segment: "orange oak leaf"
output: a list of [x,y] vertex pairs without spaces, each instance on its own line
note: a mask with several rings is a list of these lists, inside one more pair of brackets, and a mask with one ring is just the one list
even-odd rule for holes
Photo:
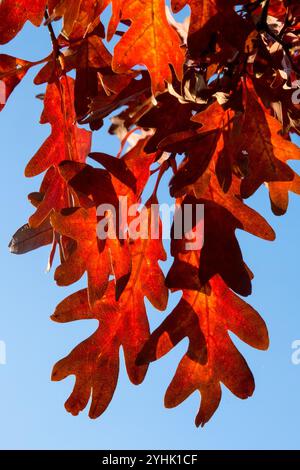
[[289,191],[293,192],[296,194],[300,195],[300,178],[298,174],[294,173],[293,181],[289,182],[269,182],[268,185],[272,210],[275,215],[282,215],[286,213],[288,207],[289,199]]
[[251,292],[251,282],[249,273],[244,263],[239,245],[235,237],[235,230],[243,227],[237,219],[226,209],[213,202],[203,200],[205,213],[204,238],[204,245],[201,251],[199,277],[202,285],[206,284],[215,274],[220,274],[229,287],[241,295],[249,295]]
[[1,90],[0,111],[3,109],[9,97],[17,85],[19,84],[26,74],[30,67],[34,65],[32,62],[27,61],[3,54],[0,54],[0,72]]
[[265,323],[256,311],[232,292],[228,288],[217,275],[210,282],[210,288],[206,287],[200,292],[189,290],[184,290],[182,298],[173,311],[153,333],[139,355],[137,364],[146,364],[163,356],[179,343],[185,337],[189,337],[189,347],[187,352],[180,362],[174,377],[166,392],[165,401],[166,408],[177,406],[197,389],[201,395],[201,405],[195,421],[197,426],[203,426],[211,417],[218,407],[221,399],[221,383],[225,385],[233,394],[242,399],[248,398],[254,392],[254,380],[251,372],[245,360],[239,352],[228,334],[228,330],[253,347],[264,350],[268,348],[268,335]]
[[243,132],[245,136],[243,146],[248,155],[248,174],[243,180],[241,186],[241,193],[242,197],[249,197],[257,190],[259,186],[265,182],[292,182],[294,178],[294,172],[285,162],[290,159],[299,159],[300,155],[300,150],[296,145],[285,139],[280,135],[281,127],[280,123],[266,112],[255,93],[250,81],[248,81],[246,91],[246,102],[245,119],[243,128]]
[[[146,235],[145,238],[142,236],[135,240],[131,248],[133,264],[131,278],[128,285],[127,291],[131,291],[131,295],[146,296],[155,308],[163,311],[166,308],[168,299],[168,290],[165,285],[163,272],[157,261],[166,261],[166,254],[162,244],[162,229],[159,217],[152,209],[158,202],[155,196],[151,196],[145,205],[145,210],[147,213],[147,226],[145,231]],[[156,224],[155,236],[151,236],[152,223]]]
[[[149,364],[172,349],[184,338],[188,338],[189,346],[166,393],[165,406],[176,406],[197,390],[201,393],[201,403],[195,424],[204,425],[219,407],[222,383],[238,397],[247,399],[254,391],[254,380],[247,364],[235,346],[231,333],[257,349],[267,349],[268,336],[265,324],[256,311],[236,295],[250,295],[254,275],[246,264],[238,242],[237,228],[266,240],[274,240],[275,233],[266,220],[244,202],[263,185],[267,186],[274,215],[281,215],[287,210],[290,191],[300,195],[300,176],[289,165],[289,160],[300,160],[300,152],[295,135],[300,135],[300,62],[299,47],[300,13],[299,0],[170,0],[174,14],[189,6],[192,15],[181,24],[162,0],[18,0],[1,0],[0,5],[0,45],[12,40],[28,20],[35,26],[42,25],[52,47],[50,54],[32,62],[0,54],[0,109],[31,67],[43,64],[34,81],[37,85],[46,84],[46,91],[36,96],[45,102],[40,122],[51,126],[50,134],[27,165],[25,173],[28,178],[43,174],[39,191],[28,195],[36,213],[13,236],[9,249],[17,255],[51,244],[48,269],[52,267],[57,251],[60,259],[54,275],[57,285],[68,286],[87,275],[86,288],[68,297],[57,308],[52,318],[59,323],[91,318],[100,322],[96,331],[53,368],[53,381],[75,375],[75,386],[65,406],[75,416],[91,402],[89,414],[93,419],[103,413],[112,399],[118,380],[120,347],[123,348],[128,376],[135,385],[143,381]],[[171,231],[171,254],[174,258],[166,279],[159,263],[167,259],[163,246],[158,204],[163,203],[167,184],[177,206]],[[173,311],[150,336],[146,302],[163,311],[167,306],[169,290],[182,292],[182,298]],[[91,152],[91,135],[85,124],[94,132],[101,128],[121,141],[116,157],[103,147]],[[108,5],[112,10],[111,20],[104,11]],[[107,50],[104,38],[115,43]]]
[[[91,208],[91,202],[97,209],[102,205],[112,208],[115,219],[113,219],[113,231],[116,239],[108,239],[100,241],[96,239],[96,228],[92,228],[94,232],[90,239],[100,249],[103,265],[102,271],[104,278],[108,280],[109,275],[114,274],[116,282],[116,298],[118,299],[126,286],[131,270],[131,261],[128,249],[128,234],[124,233],[125,228],[120,217],[120,197],[126,198],[126,204],[128,208],[140,201],[140,196],[150,176],[150,165],[154,160],[155,154],[144,154],[143,149],[145,145],[145,140],[140,140],[137,146],[119,159],[104,154],[94,153],[90,155],[109,169],[111,173],[106,170],[93,168],[88,165],[82,163],[67,161],[62,162],[59,167],[60,174],[75,194],[82,207]],[[65,282],[74,282],[74,277],[66,279],[64,275],[62,280],[58,273],[61,269],[68,275],[70,269],[67,260],[57,272],[56,277],[58,283]],[[54,226],[58,232],[73,238],[77,239],[76,233],[72,235],[56,224]],[[101,297],[102,290],[94,296],[90,293],[91,303],[95,302],[97,297]],[[88,246],[84,246],[83,250],[88,256]],[[80,258],[79,252],[75,252],[74,259]],[[106,282],[102,278],[103,291],[106,287]],[[69,225],[66,219],[67,231],[69,230]]]
[[88,289],[89,301],[92,306],[101,298],[108,286],[109,276],[114,274],[112,260],[118,259],[119,264],[123,269],[119,266],[118,273],[122,272],[122,277],[130,272],[130,261],[129,256],[121,258],[117,255],[123,255],[123,251],[118,253],[119,244],[119,240],[108,240],[105,244],[100,241],[97,236],[97,220],[95,208],[85,209],[80,208],[72,210],[71,214],[66,215],[58,213],[53,213],[51,217],[51,223],[53,227],[58,233],[77,241],[76,249],[71,254],[55,271],[55,279],[58,285],[63,286],[69,285],[77,281],[87,272],[88,280]]
[[87,208],[93,206],[97,208],[102,204],[109,204],[117,208],[119,202],[113,184],[111,174],[105,170],[93,167],[88,164],[65,160],[59,166],[59,173],[78,196],[81,206]]
[[[64,379],[69,375],[75,375],[76,379],[74,389],[65,404],[67,410],[75,416],[86,407],[92,395],[92,400],[89,413],[90,418],[96,418],[104,412],[112,399],[117,383],[119,371],[119,348],[123,346],[128,373],[131,380],[135,385],[142,382],[147,370],[147,366],[135,366],[137,351],[149,336],[149,328],[145,311],[141,313],[132,309],[124,301],[116,302],[114,296],[114,288],[111,284],[93,311],[90,308],[86,289],[78,292],[65,299],[56,309],[52,319],[58,322],[66,322],[85,319],[99,319],[99,327],[93,335],[78,346],[66,357],[58,362],[54,367],[52,375],[52,380],[56,381]],[[129,324],[131,328],[128,335]]]
[[[59,171],[75,194],[82,207],[90,208],[93,204],[97,211],[97,223],[103,223],[101,229],[106,232],[108,227],[111,231],[114,238],[109,237],[97,240],[98,249],[104,261],[106,260],[106,275],[108,280],[109,275],[114,275],[116,286],[116,299],[120,297],[127,284],[131,270],[131,260],[128,245],[128,241],[122,223],[118,198],[121,194],[116,193],[111,176],[106,170],[93,168],[89,165],[66,161],[60,165]],[[110,210],[110,225],[104,213]],[[99,236],[99,233],[95,231],[93,237]],[[102,204],[102,213],[98,212]]]
[[29,21],[36,26],[40,26],[44,16],[45,9],[47,2],[46,0],[20,0],[16,1],[8,0],[2,0],[0,4],[0,44],[5,44],[15,37],[18,32],[22,29],[26,21]]
[[[61,51],[65,71],[68,72],[74,69],[89,69],[87,68],[102,69],[108,67],[111,63],[112,57],[111,55],[104,45],[102,40],[98,35],[94,34],[85,38],[81,41],[67,42],[68,49]],[[34,80],[35,84],[40,84],[54,81],[56,77],[56,60],[51,56],[46,64],[38,73]]]
[[69,197],[66,186],[63,180],[60,176],[57,169],[54,167],[50,167],[46,173],[42,182],[39,193],[41,195],[41,199],[39,203],[36,207],[36,211],[34,213],[29,219],[29,224],[31,228],[36,228],[40,226],[47,218],[54,209],[58,211],[69,206]]
[[[193,220],[193,228],[202,221],[196,218],[203,215],[197,214],[196,210],[199,205],[203,205],[204,210],[203,231],[203,245],[200,251],[200,257],[199,268],[196,282],[197,282],[199,290],[212,278],[217,274],[221,276],[228,286],[236,292],[247,297],[251,292],[251,275],[247,267],[244,262],[238,242],[235,235],[236,228],[243,229],[243,225],[233,214],[223,207],[211,200],[197,199],[191,196],[186,196],[181,204],[183,216],[183,220],[187,219],[186,212],[192,208]],[[187,238],[180,238],[172,231],[171,253],[175,260],[167,276],[167,285],[171,288],[180,288],[183,284],[189,283],[188,270],[186,273],[186,258],[190,256],[190,250],[187,245]],[[182,232],[186,235],[184,226]]]
[[201,125],[197,127],[190,126],[190,129],[171,134],[160,142],[159,147],[167,151],[184,153],[185,157],[170,182],[171,195],[178,196],[186,186],[193,185],[206,171],[213,160],[215,163],[215,170],[221,187],[223,187],[224,191],[228,191],[232,182],[232,173],[235,157],[236,148],[240,143],[242,136],[240,130],[240,113],[230,109],[225,110],[216,100],[205,110],[192,117],[190,121]]
[[52,128],[51,134],[32,158],[26,167],[25,174],[28,177],[33,177],[43,172],[52,166],[57,166],[61,161],[70,160],[81,162],[85,161],[86,157],[90,150],[91,142],[91,133],[76,126],[76,115],[74,109],[74,80],[68,76],[68,78],[62,77],[60,81],[52,83],[48,85],[44,100],[44,109],[40,120],[41,124],[50,123]]
[[91,132],[78,128],[75,123],[76,117],[74,107],[74,81],[70,78],[62,77],[62,79],[48,85],[44,101],[44,109],[41,118],[41,124],[50,123],[52,128],[51,134],[42,145],[36,154],[32,158],[26,167],[25,174],[28,177],[33,177],[47,170],[40,192],[45,195],[35,214],[30,218],[29,222],[32,227],[37,227],[49,214],[53,209],[58,211],[63,208],[70,206],[67,202],[69,197],[66,185],[57,170],[59,163],[66,160],[84,162],[91,147]]
[[[171,4],[172,6],[172,10],[176,13],[178,12],[188,4],[191,9],[191,15],[189,29],[189,39],[196,34],[201,35],[201,39],[205,41],[204,47],[200,41],[200,47],[205,49],[208,45],[212,31],[215,31],[217,24],[216,18],[220,19],[218,13],[219,13],[217,4],[217,0],[204,1],[204,0],[196,1],[198,0],[172,0]],[[205,34],[201,33],[206,26]]]
[[[121,19],[132,21],[131,25],[127,31],[116,46],[114,51],[113,64],[113,69],[119,73],[125,72],[137,65],[145,65],[150,72],[152,83],[152,89],[154,94],[165,89],[165,81],[170,82],[172,78],[170,66],[172,64],[178,78],[182,78],[183,53],[180,47],[180,40],[178,34],[168,23],[165,11],[165,4],[163,0],[147,0],[143,2],[140,0],[135,0],[130,2],[124,1],[118,3],[121,10]],[[116,11],[117,16],[120,11]]]
[[272,228],[262,216],[252,208],[246,205],[240,196],[240,187],[241,183],[240,179],[236,176],[233,177],[232,184],[229,190],[225,194],[220,186],[217,178],[213,170],[209,168],[204,178],[202,177],[191,186],[189,193],[199,199],[210,200],[225,208],[240,222],[242,229],[256,236],[266,240],[273,241],[275,238],[275,234]]
[[95,29],[98,25],[100,21],[100,13],[104,10],[108,3],[108,1],[88,0],[49,0],[48,5],[50,15],[48,22],[58,18],[63,17],[64,22],[63,23],[62,35],[69,39],[75,40],[75,39],[84,37]]
[[135,385],[142,382],[147,370],[147,366],[136,366],[136,359],[139,352],[149,337],[149,328],[144,301],[145,295],[155,308],[162,310],[166,308],[168,297],[168,291],[164,283],[164,277],[157,261],[165,259],[165,254],[160,240],[140,239],[131,244],[132,270],[130,279],[123,294],[117,303],[114,296],[114,286],[112,282],[97,304],[91,309],[86,290],[80,291],[64,300],[57,308],[51,319],[60,322],[66,322],[81,319],[89,319],[94,318],[99,320],[99,328],[92,336],[74,349],[70,354],[55,365],[52,376],[52,380],[61,380],[70,375],[76,375],[75,387],[65,406],[68,411],[76,415],[87,406],[91,393],[92,401],[89,414],[91,418],[96,418],[104,412],[112,398],[117,383],[119,368],[119,348],[123,347],[127,371],[130,379]]
[[[30,227],[35,228],[39,227],[49,216],[54,209],[58,211],[69,206],[69,195],[65,184],[56,167],[50,167],[46,173],[42,182],[39,193],[41,197],[38,205],[35,204],[36,210],[29,219],[29,223]],[[31,196],[29,193],[29,200]]]
[[184,153],[184,159],[180,164],[177,171],[171,179],[169,184],[171,196],[180,197],[186,187],[194,183],[204,174],[217,151],[220,135],[219,130],[216,132],[208,133],[204,135],[198,135],[193,131],[194,137],[191,139],[180,141],[175,144],[172,141],[169,145],[170,138],[166,138],[161,144],[166,151],[172,152],[176,147],[179,153]]
[[[267,184],[269,191],[271,206],[272,210],[275,215],[283,215],[287,211],[289,200],[289,191],[299,195],[300,193],[300,176],[292,169],[293,177],[291,181],[271,181]],[[278,135],[273,138],[276,139],[276,154],[278,159],[284,163],[286,163],[290,160],[300,160],[300,150],[298,146],[293,143],[288,139],[283,139],[280,135],[278,130]]]
[[[55,81],[59,71],[63,68],[64,73],[69,72],[75,68],[76,74],[74,91],[75,97],[74,104],[78,122],[91,112],[90,108],[94,99],[99,96],[100,91],[103,89],[104,96],[108,100],[107,89],[105,89],[107,78],[106,76],[109,69],[113,75],[111,68],[112,56],[106,48],[101,37],[96,33],[77,41],[69,40],[71,41],[64,40],[63,44],[69,48],[63,48],[60,54],[60,64],[58,69],[58,62],[56,57],[50,56],[48,61],[44,67],[40,70],[34,80],[35,84]],[[130,76],[126,78],[130,81]],[[121,77],[119,77],[121,83]]]

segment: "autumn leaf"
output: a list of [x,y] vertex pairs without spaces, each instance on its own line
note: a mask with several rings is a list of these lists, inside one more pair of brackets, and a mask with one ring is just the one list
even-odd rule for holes
[[[191,128],[194,125],[191,123],[192,113],[192,106],[188,104],[182,104],[174,97],[168,93],[162,93],[157,99],[157,104],[151,108],[148,112],[144,114],[138,122],[139,126],[146,128],[151,128],[155,129],[155,133],[149,140],[145,149],[148,152],[152,152],[157,151],[161,142],[171,135],[182,133],[186,131],[194,132]],[[170,115],[166,114],[166,110],[171,108],[173,109],[174,114]]]
[[47,220],[37,228],[31,228],[28,224],[24,224],[13,236],[9,246],[11,253],[18,254],[23,254],[41,247],[52,243],[53,239],[53,230],[50,224],[49,220]]
[[44,100],[44,110],[41,117],[41,124],[50,123],[52,128],[51,134],[38,151],[32,158],[26,167],[25,174],[28,177],[33,177],[43,172],[52,166],[56,166],[62,161],[67,160],[84,161],[90,149],[91,141],[91,134],[84,129],[80,129],[75,125],[76,117],[73,105],[74,87],[74,81],[70,78],[63,78],[59,81],[48,85],[46,94]]
[[184,104],[178,104],[178,114],[180,123],[176,129],[176,122],[173,118],[173,127],[166,125],[161,129],[162,124],[150,118],[156,112],[150,110],[140,121],[141,125],[146,124],[157,129],[149,143],[154,142],[159,149],[174,153],[184,153],[184,158],[170,182],[171,195],[177,197],[184,193],[186,188],[192,185],[206,173],[212,162],[220,185],[225,192],[229,190],[232,180],[233,169],[240,166],[239,160],[241,156],[239,149],[243,140],[243,136],[241,132],[241,112],[237,109],[226,109],[216,100],[204,110],[192,116],[191,105]]
[[201,292],[185,290],[179,304],[157,329],[153,333],[139,355],[137,363],[144,364],[162,357],[180,342],[184,337],[189,337],[189,348],[179,365],[165,396],[165,406],[170,407],[177,406],[197,389],[201,395],[201,406],[196,418],[196,425],[204,426],[218,408],[221,397],[221,382],[234,394],[241,399],[249,398],[254,390],[254,380],[251,372],[246,362],[233,343],[228,333],[228,329],[251,346],[260,349],[266,349],[268,345],[268,336],[265,324],[257,312],[229,290],[221,279],[217,276],[210,281],[211,288],[206,288]]
[[[80,41],[68,41],[64,40],[64,46],[70,46],[61,52],[61,58],[63,61],[64,69],[67,73],[74,69],[83,69],[87,71],[87,69],[104,69],[111,64],[112,57],[104,45],[102,38],[95,34],[93,34]],[[42,84],[42,83],[55,81],[56,75],[56,61],[52,54],[48,59],[49,59],[45,65],[38,73],[34,80],[35,84]]]
[[[299,41],[300,9],[297,1],[211,0],[171,0],[171,10],[176,14],[188,6],[191,14],[182,24],[162,0],[82,0],[18,1],[3,0],[0,5],[0,43],[4,44],[14,38],[28,20],[45,31],[52,49],[33,62],[0,54],[1,107],[31,67],[40,65],[33,84],[46,86],[38,95],[44,105],[40,123],[51,126],[50,134],[26,166],[26,177],[42,175],[39,190],[27,196],[36,211],[14,235],[9,246],[12,253],[21,254],[49,245],[48,271],[55,265],[54,279],[59,286],[68,286],[87,276],[87,287],[62,300],[51,318],[60,323],[94,318],[100,323],[95,332],[55,365],[52,378],[58,381],[75,374],[75,385],[65,408],[75,416],[86,407],[91,397],[90,418],[100,417],[110,403],[117,385],[120,365],[119,356],[122,346],[129,378],[134,385],[142,383],[150,363],[164,355],[187,336],[189,346],[166,393],[166,407],[176,406],[197,390],[201,393],[201,404],[195,425],[204,425],[219,407],[222,384],[242,400],[254,392],[254,378],[245,360],[236,348],[231,333],[253,347],[263,350],[268,347],[268,333],[264,322],[255,310],[237,295],[248,296],[252,288],[251,258],[245,260],[238,241],[238,229],[268,241],[275,240],[275,233],[267,221],[256,211],[256,202],[244,203],[263,185],[267,186],[273,213],[280,216],[287,211],[290,191],[300,195],[300,178],[289,162],[300,157],[294,134],[300,135],[299,85],[300,81]],[[177,209],[171,222],[171,266],[165,278],[160,263],[168,260],[162,244],[163,222],[159,217],[159,205],[164,204],[167,187]],[[182,298],[170,314],[165,316],[154,332],[150,334],[146,299],[159,311],[166,311],[169,292],[182,291]],[[114,155],[102,138],[106,131],[120,142]],[[91,148],[92,134],[103,128],[96,148]],[[112,40],[114,47],[106,47],[105,39]],[[103,11],[110,5],[111,19]],[[125,218],[122,204],[127,203]],[[24,43],[29,53],[31,44]]]
[[[144,307],[142,312],[130,309],[131,306],[122,301],[116,302],[114,296],[114,289],[111,284],[94,311],[90,310],[86,290],[80,291],[66,299],[57,307],[52,319],[59,322],[73,321],[80,319],[91,319],[96,318],[99,322],[99,328],[93,335],[78,346],[65,358],[58,362],[54,367],[51,380],[61,380],[70,375],[76,375],[76,383],[71,395],[65,404],[66,409],[75,416],[86,407],[92,393],[92,401],[89,413],[90,418],[95,418],[101,415],[110,403],[116,387],[119,373],[119,348],[123,346],[128,374],[132,382],[137,385],[142,382],[147,370],[147,366],[135,366],[137,352],[149,335],[149,327]],[[128,325],[133,329],[128,336]]]
[[[197,220],[197,206],[202,205],[204,209],[203,232],[203,246],[200,252],[200,256],[199,271],[197,275],[197,279],[198,289],[201,290],[216,274],[220,275],[229,287],[239,294],[246,296],[251,293],[251,276],[244,262],[238,242],[235,235],[236,228],[242,229],[243,225],[226,209],[212,201],[203,199],[199,199],[189,196],[182,201],[181,208],[183,215],[183,221],[187,217],[186,213],[191,206],[193,213],[193,228],[202,221]],[[167,279],[167,285],[171,288],[178,288],[189,283],[189,279],[185,277],[188,271],[181,269],[183,260],[185,268],[186,266],[185,258],[189,256],[189,248],[187,248],[187,240],[179,238],[177,234],[172,232],[171,254],[175,257],[175,261],[170,270]],[[177,257],[181,260],[178,264]],[[183,228],[182,232],[186,233]]]
[[84,129],[78,128],[75,123],[76,120],[74,106],[74,84],[71,78],[62,78],[61,80],[48,85],[46,94],[44,100],[44,110],[41,117],[41,124],[50,123],[52,128],[51,134],[42,145],[38,151],[32,158],[26,167],[25,174],[28,177],[33,177],[47,170],[40,191],[44,195],[43,200],[39,206],[35,214],[30,218],[29,222],[32,227],[37,227],[45,220],[52,210],[58,211],[63,208],[68,206],[69,197],[66,185],[57,170],[58,165],[63,161],[68,160],[84,162],[90,150],[91,142],[91,134]]
[[[143,113],[143,101],[151,96],[151,85],[149,76],[144,70],[141,74],[141,79],[137,79],[140,73],[126,74],[117,74],[113,72],[104,76],[102,80],[103,87],[96,97],[91,100],[88,115],[80,121],[83,124],[89,123],[92,130],[98,130],[103,124],[103,119],[110,114],[121,105],[128,108],[129,118],[133,125]],[[130,108],[136,106],[136,116],[135,118]],[[147,103],[144,107],[148,108],[151,104]]]
[[109,2],[96,1],[94,0],[50,0],[48,6],[50,15],[48,22],[58,18],[63,17],[63,26],[62,33],[66,38],[75,40],[93,31],[99,23],[99,18],[100,14]]
[[299,195],[300,193],[300,178],[298,174],[294,173],[293,181],[289,182],[269,182],[268,185],[272,210],[275,215],[282,215],[286,213],[288,207],[289,199],[289,191],[293,192]]
[[240,195],[240,190],[241,180],[234,175],[230,189],[225,193],[224,193],[212,168],[208,168],[204,175],[192,185],[186,188],[186,192],[198,199],[210,200],[227,209],[239,222],[243,230],[262,239],[272,241],[275,239],[275,234],[272,228],[262,216],[252,208],[245,204]]
[[[179,79],[182,75],[183,53],[180,47],[180,41],[178,36],[174,29],[168,24],[165,12],[165,3],[161,0],[147,0],[145,3],[140,0],[135,0],[130,2],[119,2],[118,4],[121,11],[121,19],[131,20],[132,23],[128,30],[121,39],[115,48],[113,60],[113,69],[119,73],[125,72],[136,65],[145,65],[150,73],[152,81],[152,89],[154,94],[165,89],[165,81],[170,82],[172,77],[169,65],[172,65]],[[164,31],[163,36],[159,37],[161,31]],[[116,11],[116,15],[120,13]]]
[[69,285],[79,280],[83,275],[86,270],[88,275],[89,295],[89,300],[92,306],[97,300],[101,298],[107,287],[109,278],[112,273],[111,261],[107,250],[100,251],[98,244],[97,233],[97,221],[95,209],[92,208],[88,210],[82,209],[78,209],[69,215],[64,215],[57,213],[53,213],[51,217],[51,223],[54,229],[60,233],[72,239],[76,240],[77,244],[76,248],[66,260],[56,270],[55,275],[55,279],[58,285],[65,286]]
[[[76,377],[76,382],[72,393],[65,405],[67,410],[75,415],[86,407],[92,392],[92,401],[89,414],[91,418],[96,418],[104,412],[112,398],[117,384],[119,369],[119,348],[123,346],[126,366],[129,378],[135,385],[142,382],[147,370],[147,366],[136,366],[136,359],[139,352],[149,337],[149,328],[144,301],[145,295],[155,308],[162,310],[166,308],[168,297],[168,292],[164,284],[164,276],[158,264],[158,260],[165,260],[165,255],[160,240],[136,240],[131,246],[132,264],[131,276],[125,291],[117,303],[114,294],[114,285],[111,281],[108,288],[96,305],[91,309],[87,290],[80,291],[64,300],[57,308],[52,317],[54,321],[63,322],[95,318],[99,321],[99,328],[93,335],[74,349],[70,354],[55,365],[52,376],[52,380],[61,380],[73,373]],[[154,276],[149,275],[149,267]]]
[[[95,311],[91,311],[86,290],[80,291],[65,299],[57,308],[51,319],[60,322],[66,322],[70,321],[95,318],[99,320],[99,328],[93,335],[78,346],[65,358],[59,361],[54,367],[51,380],[61,380],[70,375],[76,375],[75,385],[71,395],[65,404],[67,410],[75,416],[86,407],[92,393],[92,399],[89,416],[95,418],[101,415],[110,403],[116,387],[119,373],[119,350],[122,343],[122,334],[126,328],[124,312],[119,304],[115,302],[113,285],[111,285],[100,301]],[[136,367],[135,377],[139,376],[139,381],[143,380],[147,367]]]
[[242,47],[251,29],[251,25],[239,17],[234,10],[235,6],[246,2],[242,0],[172,0],[171,4],[174,13],[179,12],[184,6],[189,5],[191,9],[191,15],[188,36],[188,46],[192,57],[198,57],[209,50],[213,45],[217,32],[221,32],[223,37],[230,43],[234,44],[235,47]]
[[244,198],[252,195],[263,182],[288,182],[293,181],[294,173],[292,170],[285,162],[290,159],[300,158],[300,150],[296,145],[284,139],[280,134],[281,126],[277,120],[264,111],[263,107],[255,97],[253,87],[246,90],[246,104],[245,121],[243,129],[249,137],[244,140],[244,150],[247,152],[249,160],[249,175],[244,178],[241,187],[241,193]]
[[156,160],[157,153],[147,153],[145,150],[150,139],[140,139],[135,146],[118,159],[109,155],[97,152],[92,152],[90,155],[93,159],[105,167],[110,173],[112,177],[112,182],[116,193],[120,196],[126,197],[128,205],[129,206],[140,202],[141,195],[149,179],[151,173],[150,168],[151,164]]
[[3,109],[9,97],[17,85],[19,84],[26,74],[30,67],[34,65],[32,62],[27,61],[3,54],[0,54],[0,79],[2,82],[1,94],[4,90],[3,103],[1,98],[0,107],[0,111]]
[[[131,259],[127,239],[122,226],[119,225],[120,215],[119,201],[117,197],[111,176],[107,171],[90,167],[89,165],[65,161],[60,166],[60,173],[66,181],[68,185],[76,194],[78,200],[82,206],[88,209],[93,205],[97,212],[90,211],[92,215],[91,228],[91,232],[87,239],[94,242],[96,251],[99,252],[99,263],[103,262],[101,269],[103,276],[99,282],[103,284],[103,292],[101,287],[99,292],[93,295],[93,278],[97,279],[97,271],[98,267],[95,266],[95,275],[91,274],[89,279],[90,291],[89,289],[90,299],[92,304],[100,298],[107,285],[108,280],[110,275],[114,275],[116,286],[116,299],[120,297],[127,284],[131,270]],[[97,223],[106,220],[103,214],[99,215],[98,208],[102,205],[114,209],[115,213],[115,219],[111,220],[110,230],[112,230],[113,238],[109,237],[103,240],[99,238]],[[90,256],[89,251],[89,242],[87,245],[82,247],[88,257]],[[67,274],[70,270],[67,266],[62,265],[61,270],[66,268]],[[76,232],[72,235],[67,235],[74,239],[77,239]],[[61,278],[57,277],[57,282],[61,283]],[[79,252],[73,255],[75,260]],[[82,225],[85,225],[85,221],[81,220]],[[68,218],[65,223],[68,225]],[[93,266],[90,271],[94,270]],[[89,272],[88,263],[87,270]]]
[[30,2],[26,0],[18,0],[18,2],[10,0],[2,0],[0,6],[0,44],[5,44],[15,37],[18,32],[22,29],[26,21],[30,21],[34,26],[40,26],[43,19],[46,5],[46,0],[31,0]]

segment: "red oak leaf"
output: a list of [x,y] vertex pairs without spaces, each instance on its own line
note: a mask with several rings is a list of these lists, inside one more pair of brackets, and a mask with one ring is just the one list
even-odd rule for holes
[[[140,0],[136,0],[129,2],[124,1],[116,3],[121,10],[121,19],[133,21],[131,25],[115,48],[113,60],[113,69],[118,73],[127,71],[136,65],[145,65],[148,69],[151,76],[153,93],[165,90],[165,81],[170,82],[172,78],[169,63],[173,67],[179,79],[182,75],[183,54],[180,48],[180,41],[179,37],[175,31],[168,23],[165,11],[165,3],[161,0],[147,0],[143,2]],[[159,37],[160,31],[164,31],[163,36]],[[116,11],[116,15],[119,15],[119,11]]]
[[73,414],[77,414],[86,407],[92,392],[92,401],[89,414],[93,419],[104,412],[112,398],[117,383],[119,367],[119,348],[123,347],[127,371],[130,379],[135,384],[141,383],[147,371],[147,366],[136,366],[136,359],[139,352],[149,337],[149,328],[144,301],[145,295],[156,309],[163,310],[167,307],[168,292],[165,286],[163,274],[158,264],[159,260],[165,259],[165,254],[160,240],[145,239],[136,241],[131,245],[132,265],[131,277],[125,291],[117,303],[115,300],[113,283],[110,284],[107,290],[92,310],[89,305],[87,290],[80,291],[64,300],[57,308],[52,318],[56,321],[61,322],[95,318],[99,320],[99,328],[92,336],[74,349],[68,356],[57,363],[53,371],[52,380],[61,380],[73,373],[76,377],[76,382],[72,393],[65,405],[68,411]]
[[17,2],[10,0],[2,0],[0,4],[0,44],[5,44],[15,37],[18,32],[22,29],[26,21],[29,21],[36,26],[40,26],[43,19],[47,1],[45,0],[18,0]]
[[34,65],[32,62],[26,61],[13,57],[1,53],[0,58],[0,79],[1,83],[0,94],[0,111],[3,109],[9,97],[15,88],[25,76],[30,67]]
[[52,128],[51,134],[42,145],[36,154],[32,157],[25,170],[25,176],[30,177],[35,176],[47,170],[41,191],[44,195],[43,202],[38,208],[36,213],[31,217],[29,222],[32,227],[37,227],[49,214],[53,209],[57,211],[64,207],[70,206],[66,201],[69,199],[66,184],[57,171],[57,166],[63,161],[68,160],[84,162],[90,150],[91,144],[91,133],[83,129],[78,128],[75,122],[76,118],[74,108],[74,81],[70,78],[62,77],[61,80],[48,85],[44,101],[44,110],[41,117],[41,124],[50,123]]
[[220,278],[216,276],[210,281],[211,289],[206,288],[200,292],[188,290],[184,290],[182,298],[178,305],[162,324],[153,333],[139,355],[137,364],[146,364],[164,355],[185,337],[189,337],[189,348],[179,365],[165,396],[165,406],[170,407],[177,406],[197,389],[201,394],[201,406],[196,418],[196,425],[204,426],[218,408],[221,397],[221,382],[234,394],[238,397],[244,399],[252,395],[254,388],[254,379],[245,360],[234,345],[228,333],[228,329],[251,346],[260,349],[268,349],[268,336],[265,324],[257,312],[246,303],[230,291]]

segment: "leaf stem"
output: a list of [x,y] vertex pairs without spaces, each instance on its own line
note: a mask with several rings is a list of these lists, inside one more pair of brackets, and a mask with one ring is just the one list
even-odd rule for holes
[[51,41],[53,48],[53,54],[55,58],[58,58],[60,54],[60,50],[58,41],[53,28],[48,11],[46,8],[44,15],[45,20],[45,24],[47,27],[50,35]]

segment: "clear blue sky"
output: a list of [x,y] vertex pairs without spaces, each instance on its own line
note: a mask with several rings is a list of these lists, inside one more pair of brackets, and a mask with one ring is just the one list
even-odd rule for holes
[[[243,233],[239,235],[245,259],[255,274],[253,285],[254,294],[249,298],[250,303],[260,312],[268,324],[272,347],[266,352],[255,351],[235,338],[236,343],[247,359],[256,379],[256,391],[254,397],[242,402],[224,388],[222,404],[212,420],[202,429],[194,428],[194,418],[199,405],[199,397],[196,393],[180,406],[169,411],[163,408],[163,398],[165,390],[187,345],[186,340],[169,355],[151,366],[145,382],[139,388],[130,384],[124,371],[123,359],[118,387],[110,407],[100,419],[92,422],[85,412],[74,418],[66,412],[63,405],[71,390],[74,380],[71,376],[63,382],[51,383],[50,378],[52,366],[97,327],[95,321],[61,325],[51,322],[49,318],[57,303],[78,287],[63,289],[56,287],[51,274],[45,274],[48,248],[20,257],[10,255],[7,246],[12,234],[26,221],[32,210],[27,200],[27,193],[38,189],[39,179],[25,179],[23,173],[25,165],[49,133],[49,127],[38,125],[43,103],[33,97],[45,88],[32,86],[33,71],[16,90],[0,117],[1,141],[1,219],[0,242],[1,264],[1,296],[0,339],[7,344],[7,364],[0,366],[0,449],[254,449],[299,448],[299,425],[300,367],[291,363],[291,343],[300,337],[300,322],[299,273],[300,199],[292,195],[288,215],[277,219],[270,212],[267,192],[264,188],[249,202],[268,219],[277,232],[277,241],[269,243]],[[46,30],[37,30],[27,25],[20,36],[0,51],[28,59],[39,59],[50,50],[49,38]],[[94,150],[115,153],[119,143],[102,132],[94,137]],[[165,315],[150,307],[149,312],[153,329]],[[177,293],[169,303],[168,313],[179,299]]]

